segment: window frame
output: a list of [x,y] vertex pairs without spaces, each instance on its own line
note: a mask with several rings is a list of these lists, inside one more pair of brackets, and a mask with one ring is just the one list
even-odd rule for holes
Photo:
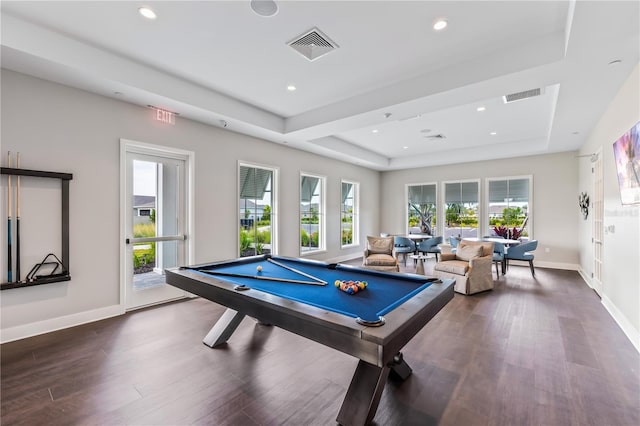
[[[317,254],[326,251],[326,185],[327,177],[325,176],[310,172],[300,171],[299,184],[298,183],[299,193],[298,203],[299,209],[298,219],[299,235],[298,242],[299,252],[301,257]],[[307,177],[319,179],[319,183],[320,189],[318,214],[319,218],[318,225],[318,248],[311,250],[303,251],[302,241],[302,187],[303,177]]]
[[490,214],[489,210],[490,206],[490,202],[489,183],[495,181],[503,181],[529,179],[528,198],[528,212],[527,230],[528,234],[527,238],[530,240],[534,239],[533,236],[533,225],[534,221],[533,212],[533,186],[534,182],[533,175],[518,175],[516,176],[488,177],[484,179],[484,183],[485,189],[484,200],[486,214],[483,220],[483,235],[489,235],[492,233],[493,229],[489,223],[490,219]]
[[[441,181],[442,194],[440,199],[438,217],[440,221],[440,225],[438,227],[440,234],[445,238],[446,214],[446,185],[451,184],[460,183],[458,184],[473,182],[477,183],[477,198],[478,208],[477,219],[478,217],[477,237],[481,237],[480,233],[482,230],[483,217],[482,178],[473,178],[471,179],[462,179]],[[461,234],[460,238],[465,238]]]
[[278,254],[278,210],[279,168],[274,166],[239,160],[237,166],[237,192],[236,199],[238,216],[237,219],[237,230],[236,235],[238,236],[237,243],[238,244],[236,252],[240,258],[242,254],[241,251],[239,235],[242,227],[241,222],[243,218],[242,213],[239,208],[241,200],[241,168],[246,167],[267,170],[272,173],[271,182],[271,198],[272,202],[271,207],[271,231],[270,254]]
[[438,186],[438,182],[427,182],[423,183],[413,183],[405,184],[405,212],[404,216],[405,226],[405,234],[410,234],[409,220],[408,220],[410,211],[409,206],[409,188],[416,186],[434,186],[436,199],[435,204],[435,218],[436,226],[432,228],[432,235],[434,236],[441,235],[438,224],[441,220],[439,218],[439,212],[440,192]]
[[[359,235],[359,182],[357,182],[345,179],[341,179],[340,186],[340,213],[339,218],[340,222],[339,229],[340,248],[343,249],[360,246]],[[343,204],[344,206],[342,188],[343,184],[351,184],[353,193],[352,218],[352,243],[348,244],[342,244],[342,217],[345,212],[342,211]]]

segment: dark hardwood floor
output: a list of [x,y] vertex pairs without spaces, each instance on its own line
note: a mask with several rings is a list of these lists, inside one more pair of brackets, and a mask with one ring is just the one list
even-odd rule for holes
[[[137,311],[123,316],[1,345],[1,425],[185,424],[220,425],[332,425],[357,363],[356,359],[284,331],[245,319],[227,345],[213,351],[200,341],[225,308],[200,298]],[[640,425],[640,356],[625,336],[576,272],[537,268],[535,280],[527,267],[511,267],[506,276],[497,280],[495,290],[473,296],[458,295],[402,350],[414,373],[404,383],[388,382],[374,421],[376,425],[604,425]],[[428,260],[425,266],[428,274],[435,260]]]

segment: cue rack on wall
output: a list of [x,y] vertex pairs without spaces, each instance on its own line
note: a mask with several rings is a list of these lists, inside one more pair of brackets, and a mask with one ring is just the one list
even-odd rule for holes
[[60,262],[64,270],[65,274],[55,274],[49,277],[45,276],[37,276],[33,279],[10,282],[0,283],[0,290],[11,289],[65,281],[70,281],[71,279],[68,268],[69,262],[69,181],[73,179],[73,175],[69,173],[64,173],[34,170],[6,167],[1,167],[1,174],[5,175],[27,177],[46,178],[61,179],[61,208],[62,212],[61,229],[61,239],[62,249]]

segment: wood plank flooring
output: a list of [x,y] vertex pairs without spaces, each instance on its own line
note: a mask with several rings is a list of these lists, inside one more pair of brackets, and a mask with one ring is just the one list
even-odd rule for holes
[[[127,315],[2,345],[1,349],[1,425],[152,425],[333,425],[357,362],[354,358],[279,329],[245,319],[227,345],[213,351],[200,341],[225,308],[205,300],[194,299],[133,312]],[[537,268],[535,280],[527,267],[512,266],[493,291],[471,296],[457,295],[402,351],[414,372],[404,383],[388,381],[374,423],[378,425],[573,425],[616,426],[640,424],[640,356],[597,299],[576,272]],[[434,259],[425,263],[427,274],[433,267]],[[413,272],[411,263],[402,270]]]

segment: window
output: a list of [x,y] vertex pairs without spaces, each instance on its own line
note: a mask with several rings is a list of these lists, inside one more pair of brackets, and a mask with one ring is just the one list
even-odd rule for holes
[[472,237],[478,237],[479,192],[479,181],[468,181],[466,182],[445,182],[444,185],[444,238],[447,239],[451,236],[463,238]]
[[301,254],[305,254],[325,249],[324,210],[324,197],[325,177],[301,174],[300,187],[300,238]]
[[357,245],[359,240],[358,233],[358,183],[342,181],[341,186],[341,247]]
[[275,193],[274,195],[276,169],[256,166],[245,164],[239,164],[239,256],[243,257],[264,254],[275,253],[274,229],[275,225]]
[[434,184],[409,185],[407,190],[408,196],[408,225],[407,227],[408,233],[420,233],[434,235],[434,231],[436,211],[436,190],[437,186],[434,182]]
[[488,207],[488,234],[501,236],[515,239],[530,236],[529,216],[531,209],[530,201],[531,181],[531,177],[515,177],[513,178],[497,178],[487,179]]

